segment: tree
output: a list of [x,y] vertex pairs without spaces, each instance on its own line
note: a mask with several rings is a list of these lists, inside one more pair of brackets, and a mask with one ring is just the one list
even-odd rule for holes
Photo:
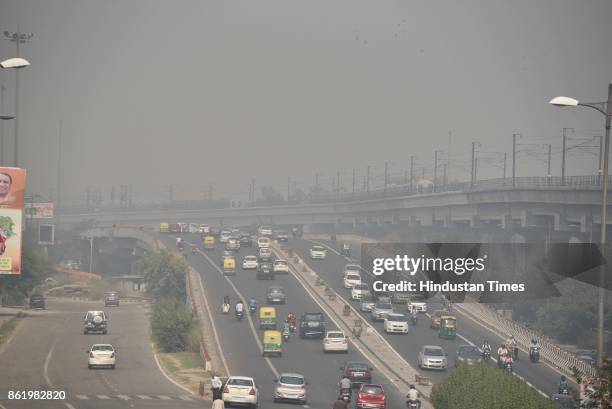
[[188,269],[188,266],[183,256],[176,252],[171,252],[163,250],[159,253],[149,254],[137,262],[137,268],[144,273],[144,278],[147,288],[147,292],[156,299],[167,298],[176,298],[177,300],[185,302],[186,298],[186,286],[185,275]]
[[187,350],[189,339],[189,334],[194,323],[193,315],[187,308],[185,304],[173,298],[164,298],[157,301],[154,305],[151,321],[152,334],[157,344],[163,352],[178,352]]
[[20,275],[0,275],[0,298],[4,300],[8,303],[17,304],[23,303],[33,289],[43,281],[47,274],[53,270],[52,265],[30,245],[24,244],[22,255],[22,270]]

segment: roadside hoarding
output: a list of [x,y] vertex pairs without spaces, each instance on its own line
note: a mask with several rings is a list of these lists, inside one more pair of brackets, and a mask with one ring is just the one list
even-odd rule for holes
[[54,217],[54,203],[25,203],[25,214],[27,219],[50,219]]
[[21,274],[21,260],[23,233],[24,196],[26,172],[26,169],[0,167],[0,274],[10,274],[17,275]]

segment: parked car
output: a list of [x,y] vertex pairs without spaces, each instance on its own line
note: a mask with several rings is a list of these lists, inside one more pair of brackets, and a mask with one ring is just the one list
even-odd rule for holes
[[325,248],[321,246],[312,246],[309,253],[310,255],[310,259],[325,259],[326,257],[327,252]]
[[424,345],[418,355],[418,359],[417,360],[419,368],[424,369],[429,369],[446,370],[447,366],[447,354],[442,347],[438,346],[430,345]]
[[278,379],[275,379],[274,402],[285,401],[293,401],[303,405],[307,404],[306,391],[306,386],[308,385],[303,375],[296,373],[281,373]]
[[268,303],[273,304],[271,303],[276,303],[285,304],[286,302],[286,296],[283,288],[279,286],[268,287],[266,298]]
[[338,331],[328,331],[325,336],[323,340],[323,348],[324,352],[343,352],[348,353],[348,345],[349,343],[348,338],[343,331],[336,330]]
[[223,389],[222,398],[228,408],[231,404],[245,404],[255,409],[258,405],[258,388],[253,378],[252,377],[238,376],[230,376],[226,382]]
[[301,338],[307,338],[312,337],[324,339],[326,331],[324,317],[322,313],[306,313],[301,316],[300,320],[299,333]]
[[95,367],[110,367],[111,369],[115,369],[116,363],[116,352],[114,347],[110,344],[95,344],[87,348],[88,358],[88,369],[91,369]]
[[457,350],[455,360],[455,365],[456,367],[459,363],[474,364],[483,362],[482,351],[478,347],[471,345],[460,345]]
[[381,385],[369,384],[362,384],[358,393],[355,406],[356,409],[369,409],[373,408],[378,409],[386,409],[386,396],[384,390]]
[[347,377],[351,381],[352,387],[356,387],[362,384],[367,384],[371,383],[372,378],[371,371],[374,369],[364,362],[360,362],[352,361],[346,363],[341,369],[342,373],[340,378]]
[[45,302],[45,298],[43,294],[36,293],[31,295],[29,301],[29,305],[30,309],[43,309],[43,311],[46,307]]
[[408,315],[392,313],[387,315],[384,320],[384,331],[387,333],[393,333],[408,334],[409,330],[408,320],[409,321]]
[[107,325],[108,321],[107,316],[104,311],[88,311],[84,317],[84,334],[87,334],[91,332],[100,332],[103,334],[107,334]]

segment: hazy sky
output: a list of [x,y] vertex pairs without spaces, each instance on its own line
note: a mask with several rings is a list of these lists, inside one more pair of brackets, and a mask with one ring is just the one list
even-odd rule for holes
[[[350,187],[353,167],[361,178],[370,164],[380,184],[385,160],[390,161],[390,174],[400,175],[409,167],[409,155],[415,155],[416,168],[426,167],[430,179],[435,149],[443,150],[439,158],[447,160],[448,134],[452,130],[451,177],[469,181],[471,141],[482,142],[478,172],[484,177],[501,177],[502,155],[488,152],[511,152],[512,132],[522,133],[518,175],[546,175],[547,143],[553,143],[552,174],[560,174],[561,128],[576,127],[576,139],[603,134],[603,115],[584,110],[551,108],[546,102],[555,95],[569,95],[585,101],[604,101],[612,73],[612,2],[562,0],[378,1],[288,0],[267,1],[143,0],[0,0],[0,30],[34,32],[33,43],[22,45],[22,53],[33,65],[21,71],[20,135],[21,163],[28,168],[28,191],[47,195],[56,185],[59,119],[64,121],[64,201],[77,201],[90,185],[102,189],[107,201],[111,185],[133,184],[136,201],[165,201],[169,183],[175,183],[176,198],[197,198],[214,181],[216,195],[247,196],[250,179],[285,190],[288,175],[304,190],[313,184],[315,172],[328,189],[339,170],[343,186]],[[570,149],[567,174],[593,174],[597,167],[597,142],[575,139],[569,145],[584,144],[585,149]],[[5,87],[5,111],[13,112],[14,72],[1,70],[0,81]],[[9,120],[4,126],[8,160],[12,151],[13,125]],[[14,57],[14,44],[1,39],[0,58]]]

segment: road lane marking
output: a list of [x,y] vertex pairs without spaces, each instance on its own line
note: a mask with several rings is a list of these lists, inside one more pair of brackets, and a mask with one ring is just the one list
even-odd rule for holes
[[136,395],[139,399],[146,400],[151,400],[152,398],[150,396],[146,395]]
[[[166,374],[161,365],[155,352],[155,348],[153,342],[151,342],[151,349],[153,353],[154,360],[158,368],[161,373],[165,378],[176,386],[185,391],[191,393],[191,391],[174,380],[169,376]],[[146,395],[141,395],[144,396]]]
[[54,351],[57,341],[57,339],[51,347],[45,359],[43,370],[43,375],[46,382],[49,387],[49,388],[53,389],[54,387],[48,375],[48,369],[51,358]]
[[110,397],[106,395],[96,395],[97,398],[102,400],[106,400],[110,399]]
[[124,400],[129,400],[131,399],[130,396],[124,395],[117,395],[117,398]]
[[67,402],[64,402],[65,406],[69,409],[76,409],[73,405]]
[[89,398],[88,396],[84,395],[75,395],[76,398],[82,400],[88,400]]
[[164,395],[157,395],[157,397],[161,400],[171,400],[172,398],[168,396]]
[[179,400],[180,399],[184,401],[193,401],[193,399],[189,396],[179,396]]
[[[215,263],[212,260],[207,254],[198,249],[198,252],[204,256],[207,260],[215,269],[228,283],[232,288],[237,295],[238,295],[245,305],[247,305],[246,299],[240,292],[234,284],[228,277],[224,275],[220,267]],[[261,353],[263,354],[263,346],[261,341],[254,326],[252,318],[250,313],[245,312],[245,314],[253,335]],[[277,379],[279,376],[279,372],[268,357],[262,357],[266,362]],[[230,374],[228,371],[228,375]]]

